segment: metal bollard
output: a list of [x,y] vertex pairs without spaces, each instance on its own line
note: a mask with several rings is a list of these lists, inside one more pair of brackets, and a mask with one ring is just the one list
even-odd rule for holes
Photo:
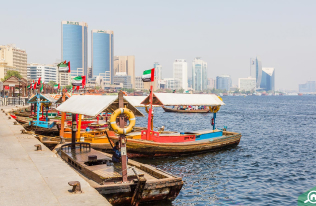
[[13,123],[14,125],[18,125],[18,124],[15,120]]
[[71,181],[67,183],[71,186],[73,186],[72,191],[72,192],[77,193],[82,193],[81,188],[80,182],[78,181]]
[[36,148],[36,151],[41,151],[42,149],[41,144],[37,144],[33,146],[37,147]]
[[9,119],[11,119],[10,115],[8,118]]

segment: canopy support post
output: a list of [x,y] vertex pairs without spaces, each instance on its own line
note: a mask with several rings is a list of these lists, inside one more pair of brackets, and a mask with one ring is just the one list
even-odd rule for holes
[[77,125],[76,118],[76,114],[72,114],[72,140],[71,149],[75,149],[76,137]]
[[82,116],[80,113],[78,116],[78,125],[77,138],[78,139],[80,140],[81,124],[81,120]]
[[[65,142],[64,137],[64,130],[65,114],[67,113],[63,112],[62,111],[61,120],[61,129],[60,131],[61,143],[64,143]],[[62,102],[65,102],[65,90],[63,90],[62,95]]]
[[150,135],[152,124],[152,105],[153,99],[152,101],[153,97],[153,87],[151,84],[150,89],[149,104],[148,120],[148,124],[146,136],[146,140],[150,140]]
[[[120,134],[120,139],[119,137],[120,142],[122,165],[122,182],[127,182],[127,157],[126,142],[126,138],[125,134]],[[121,90],[118,95],[119,108],[124,108],[124,104],[123,93]],[[120,128],[124,128],[125,126],[125,115],[123,114],[122,113],[119,117],[119,124]]]
[[213,130],[215,130],[215,125],[216,113],[213,113]]

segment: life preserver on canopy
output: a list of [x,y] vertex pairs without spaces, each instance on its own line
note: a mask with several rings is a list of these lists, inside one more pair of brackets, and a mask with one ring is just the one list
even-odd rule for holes
[[[126,108],[117,108],[112,114],[110,118],[110,122],[111,126],[114,131],[115,132],[119,134],[126,134],[130,132],[132,132],[131,131],[135,125],[136,121],[134,114],[132,111]],[[116,124],[116,120],[119,115],[123,113],[127,115],[130,123],[129,124],[127,128],[121,128]]]
[[[217,113],[219,111],[220,107],[220,105],[218,106],[209,106],[209,109],[211,113]],[[222,98],[218,96],[217,97],[222,101]]]

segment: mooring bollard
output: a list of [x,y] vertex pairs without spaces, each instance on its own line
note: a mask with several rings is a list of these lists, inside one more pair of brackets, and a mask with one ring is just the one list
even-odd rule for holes
[[18,125],[16,121],[15,120],[14,125]]
[[67,183],[71,186],[73,186],[72,191],[72,192],[77,193],[82,193],[81,188],[80,182],[78,181],[71,181]]
[[42,149],[41,144],[37,144],[33,146],[37,147],[36,148],[36,151],[41,151]]
[[11,119],[10,115],[8,118],[9,119]]
[[21,134],[26,134],[26,133],[25,129],[21,129],[20,132],[21,130]]

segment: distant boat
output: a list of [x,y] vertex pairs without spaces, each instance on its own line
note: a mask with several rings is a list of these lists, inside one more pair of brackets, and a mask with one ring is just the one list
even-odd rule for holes
[[205,109],[191,110],[184,110],[178,109],[180,110],[176,109],[173,109],[162,106],[162,108],[163,108],[165,112],[170,112],[185,113],[208,113],[210,112],[209,109]]

